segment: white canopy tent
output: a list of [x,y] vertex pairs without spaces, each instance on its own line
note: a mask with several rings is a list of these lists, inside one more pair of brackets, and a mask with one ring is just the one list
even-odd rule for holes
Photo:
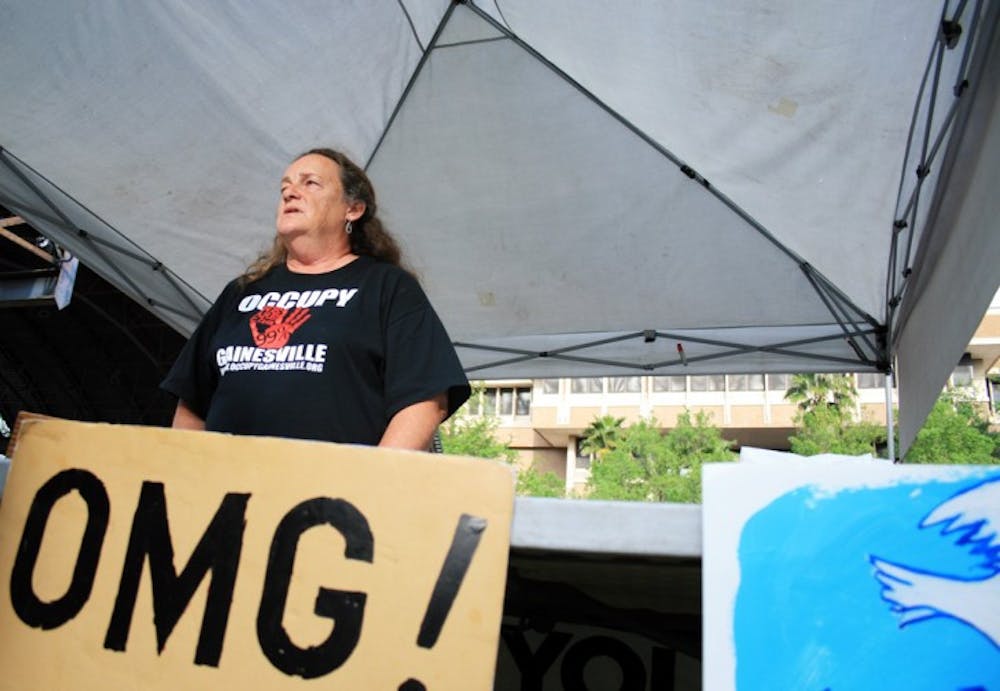
[[900,353],[902,445],[909,444],[1000,282],[1000,233],[996,233],[998,3],[874,0],[828,2],[639,0],[614,6],[565,0],[380,0],[295,3],[70,3],[42,0],[0,8],[6,35],[0,46],[0,205],[23,217],[175,327],[188,333],[217,292],[270,241],[279,174],[294,155],[313,146],[331,145],[366,163],[389,221],[474,377],[888,370]]

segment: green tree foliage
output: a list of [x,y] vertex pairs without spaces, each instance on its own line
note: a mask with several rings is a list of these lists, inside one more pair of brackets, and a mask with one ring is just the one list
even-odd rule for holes
[[517,484],[516,493],[523,496],[552,497],[556,498],[565,496],[565,484],[559,476],[550,471],[541,471],[533,464],[528,468],[519,470]]
[[623,434],[623,429],[624,418],[606,415],[595,419],[582,433],[581,452],[593,458],[599,458],[616,447]]
[[807,456],[828,453],[849,455],[876,454],[878,446],[886,442],[885,428],[870,421],[856,419],[857,390],[852,375],[838,374],[801,374],[793,376],[785,398],[797,404],[799,409],[795,417],[796,433],[788,438],[793,453]]
[[996,455],[1000,449],[1000,438],[988,431],[988,422],[970,398],[957,392],[945,392],[937,401],[906,455],[905,462],[926,463],[990,464],[1000,463]]
[[822,405],[806,412],[801,411],[795,416],[796,433],[789,437],[790,448],[793,453],[808,456],[827,453],[849,455],[878,454],[878,448],[886,443],[886,432],[884,427],[870,421],[855,421],[849,412]]
[[439,428],[443,453],[499,460],[513,464],[517,458],[517,453],[506,443],[500,441],[495,437],[499,422],[495,417],[468,415],[464,409],[454,415]]
[[[466,405],[439,428],[439,433],[444,453],[477,457],[502,461],[512,465],[517,465],[518,453],[506,443],[497,439],[497,430],[499,422],[494,415],[470,415]],[[564,495],[564,482],[554,473],[540,471],[533,463],[530,467],[519,469],[516,492],[520,495],[533,496],[558,497]],[[472,402],[477,397],[482,396],[482,389],[474,390]]]
[[[798,402],[800,409],[795,419],[797,430],[789,439],[792,452],[806,456],[827,453],[850,455],[874,454],[887,443],[885,427],[870,421],[856,419],[855,411],[856,391],[851,380],[835,382],[827,378],[841,375],[796,375],[785,398]],[[969,394],[960,390],[944,392],[936,403],[905,457],[906,462],[927,463],[985,464],[1000,463],[1000,440],[997,435],[989,432],[988,423]]]
[[693,418],[688,411],[678,417],[677,425],[667,436],[661,433],[655,420],[644,420],[623,429],[613,448],[607,450],[592,462],[588,498],[599,499],[695,503],[701,500],[701,465],[706,462],[735,460],[735,454],[731,451],[732,443],[722,438],[719,430],[711,422],[710,416],[700,410]]
[[809,373],[793,375],[785,395],[786,399],[798,405],[800,411],[805,413],[821,407],[850,412],[858,398],[853,376],[846,374]]

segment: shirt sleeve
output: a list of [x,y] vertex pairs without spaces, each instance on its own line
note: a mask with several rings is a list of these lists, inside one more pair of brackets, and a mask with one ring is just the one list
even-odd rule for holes
[[202,419],[206,419],[209,407],[218,383],[218,371],[211,353],[211,343],[219,324],[224,303],[233,292],[236,283],[230,283],[205,315],[201,322],[182,349],[171,369],[160,384],[160,388],[178,397],[197,415]]
[[454,413],[468,398],[471,392],[468,381],[446,330],[416,280],[407,274],[399,278],[389,293],[385,332],[385,394],[387,420],[409,405],[430,399],[441,393],[447,393],[448,416]]

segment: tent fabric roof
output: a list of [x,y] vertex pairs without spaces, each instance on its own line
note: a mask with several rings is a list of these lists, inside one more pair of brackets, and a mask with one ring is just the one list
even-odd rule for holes
[[[955,135],[953,104],[976,89],[952,91],[968,75],[979,36],[996,23],[995,6],[866,0],[832,3],[642,1],[615,8],[566,0],[393,1],[283,5],[238,3],[104,3],[72,13],[53,0],[2,9],[9,35],[0,45],[0,73],[9,95],[0,105],[0,204],[18,213],[183,332],[189,332],[212,297],[270,241],[279,174],[294,155],[313,146],[334,145],[368,166],[385,216],[457,344],[464,363],[475,376],[548,376],[640,372],[862,371],[888,368],[893,321],[930,213],[939,167],[915,176]],[[964,28],[946,50],[942,18]]]

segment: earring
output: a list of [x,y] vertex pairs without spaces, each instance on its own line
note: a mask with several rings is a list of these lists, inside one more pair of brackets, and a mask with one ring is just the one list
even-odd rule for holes
[[345,226],[345,232],[347,235],[351,235],[353,229],[352,226],[352,222],[351,220],[347,220]]

